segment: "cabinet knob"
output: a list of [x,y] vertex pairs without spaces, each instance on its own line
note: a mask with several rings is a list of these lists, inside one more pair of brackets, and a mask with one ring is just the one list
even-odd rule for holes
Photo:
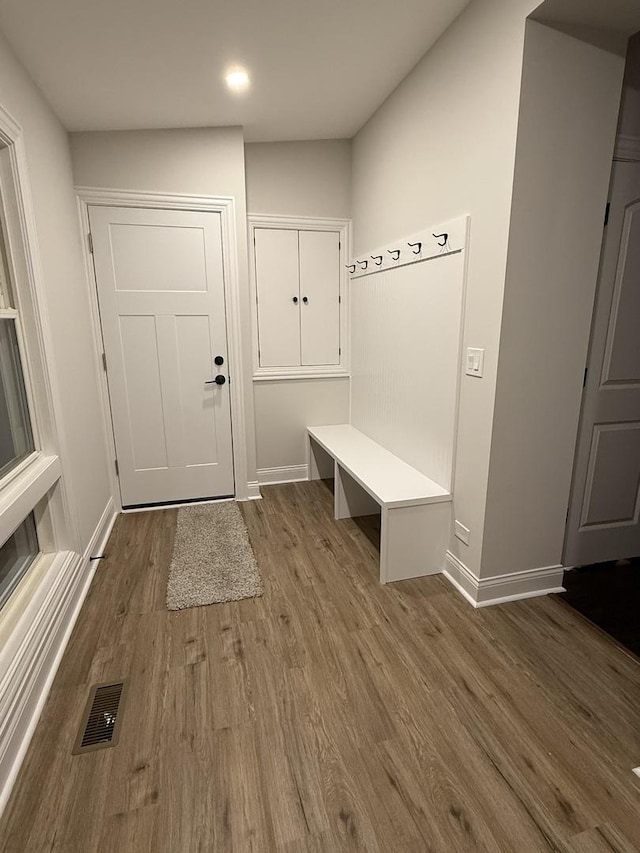
[[304,296],[303,298],[303,302],[305,305],[309,303],[308,297]]
[[294,304],[298,304],[298,297],[296,296],[295,295],[292,299],[292,300]]

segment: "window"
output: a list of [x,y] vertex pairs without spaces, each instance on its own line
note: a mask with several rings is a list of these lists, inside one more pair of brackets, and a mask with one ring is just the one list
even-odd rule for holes
[[55,428],[52,389],[47,370],[44,330],[39,311],[42,293],[36,260],[32,253],[32,218],[24,183],[24,153],[19,130],[0,106],[0,633],[9,630],[28,630],[32,607],[38,607],[39,597],[55,579],[57,570],[65,565],[74,544],[74,532],[68,518],[68,499],[57,452],[58,440]]
[[32,512],[0,548],[0,609],[4,605],[22,577],[38,555],[39,550],[34,517]]
[[0,479],[35,449],[29,413],[16,329],[16,319],[6,317],[0,311]]

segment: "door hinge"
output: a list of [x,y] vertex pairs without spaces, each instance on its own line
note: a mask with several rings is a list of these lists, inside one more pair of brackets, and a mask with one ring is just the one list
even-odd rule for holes
[[339,250],[341,250],[341,241],[339,241]]
[[341,354],[341,347],[339,347],[339,357]]
[[339,296],[338,301],[340,305],[341,302],[341,296]]
[[605,212],[604,224],[605,228],[608,225],[610,213],[611,204],[609,201],[606,205]]
[[118,460],[116,459],[115,458],[114,462],[116,474],[119,478],[119,469]]
[[89,251],[92,255],[94,252],[92,233],[90,231],[87,235],[87,236]]
[[106,373],[107,371],[107,364],[106,355],[104,351],[102,354],[102,359],[103,369]]
[[586,387],[587,382],[588,368],[589,367],[585,367],[584,371],[583,382],[583,388]]

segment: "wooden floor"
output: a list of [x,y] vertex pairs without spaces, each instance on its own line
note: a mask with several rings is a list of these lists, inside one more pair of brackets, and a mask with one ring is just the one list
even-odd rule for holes
[[[172,613],[164,609],[165,584],[176,518],[176,510],[121,516],[81,614],[0,827],[0,851],[98,853],[197,853],[201,851],[315,853],[358,849],[383,853],[490,851],[597,853],[640,850],[640,781],[630,770],[640,764],[640,662],[553,596],[474,611],[440,576],[383,587],[377,583],[377,556],[369,539],[352,520],[333,522],[330,495],[322,482],[265,488],[263,501],[242,505],[266,586],[263,598]],[[90,684],[123,676],[130,682],[119,745],[77,757],[70,754]]]

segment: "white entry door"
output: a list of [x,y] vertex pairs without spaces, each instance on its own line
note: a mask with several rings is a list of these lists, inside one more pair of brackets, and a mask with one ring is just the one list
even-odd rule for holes
[[564,558],[565,565],[582,565],[640,555],[640,163],[617,162],[614,166],[610,198],[609,220],[605,237],[584,395]]
[[94,206],[89,211],[113,425],[123,507],[234,495],[234,486],[221,230],[219,213]]

